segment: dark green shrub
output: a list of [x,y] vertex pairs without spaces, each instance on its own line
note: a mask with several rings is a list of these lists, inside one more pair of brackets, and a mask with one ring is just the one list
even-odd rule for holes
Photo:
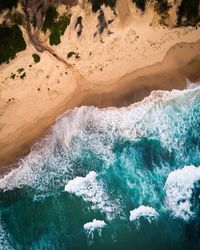
[[26,76],[26,72],[25,72],[19,77],[22,79],[24,79]]
[[16,8],[19,1],[20,0],[0,0],[0,10],[5,9],[12,9],[14,6]]
[[22,25],[23,21],[23,15],[20,13],[17,12],[13,14],[12,19],[13,23],[17,24],[18,25]]
[[70,16],[64,15],[58,18],[58,13],[55,7],[49,7],[48,11],[47,9],[45,20],[42,29],[42,30],[45,34],[48,28],[49,29],[51,33],[49,37],[50,45],[58,45],[60,42],[60,38],[64,33],[67,27],[70,23]]
[[21,30],[18,25],[13,25],[11,28],[0,26],[0,64],[4,63],[8,63],[10,60],[15,58],[17,53],[26,49],[26,44]]
[[20,74],[26,69],[23,68],[21,68],[16,71]]
[[75,52],[69,52],[67,55],[67,57],[68,59],[72,57],[73,55],[77,55],[76,54]]
[[146,4],[146,0],[132,0],[132,2],[136,4],[137,7],[143,11],[145,10]]
[[178,11],[178,17],[177,24],[180,25],[182,24],[182,18],[185,17],[186,19],[186,23],[184,24],[190,24],[194,25],[198,22],[200,21],[199,10],[200,0],[182,0],[181,4]]
[[[4,18],[4,22],[3,20],[4,26],[10,26],[11,24],[14,25],[14,24],[21,25],[23,24],[23,18],[24,18],[23,14],[20,13],[16,11],[12,12],[14,11],[8,11],[8,12]],[[9,23],[9,25],[6,24]]]
[[163,14],[167,13],[170,8],[170,5],[169,5],[167,0],[157,0],[156,7],[156,11],[157,9],[158,14]]
[[51,28],[54,24],[56,19],[57,19],[58,15],[58,13],[55,7],[50,6],[47,11],[46,14],[42,29],[43,32],[46,32],[48,28],[49,29],[51,30]]
[[111,6],[109,7],[114,8],[116,5],[116,0],[87,0],[92,4],[92,8],[93,12],[94,12],[98,11],[103,4],[105,4],[107,6]]
[[35,63],[39,63],[40,61],[40,56],[37,54],[32,54],[33,59]]
[[67,27],[70,23],[70,18],[67,16],[63,16],[59,18],[59,20],[52,25],[50,31],[51,29],[51,34],[49,38],[50,40],[50,45],[57,45],[61,42],[60,39],[61,36],[65,34],[64,33]]
[[14,80],[16,76],[17,75],[12,73],[10,77],[10,78]]

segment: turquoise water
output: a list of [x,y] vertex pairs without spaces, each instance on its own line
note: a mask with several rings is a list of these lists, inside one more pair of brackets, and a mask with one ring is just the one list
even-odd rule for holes
[[200,87],[181,91],[168,92],[156,91],[139,103],[120,109],[115,108],[99,109],[92,107],[84,107],[71,110],[60,117],[46,136],[35,144],[30,154],[19,162],[19,168],[0,180],[0,249],[59,249],[82,250],[86,249],[155,250],[185,249],[190,250],[200,249]]

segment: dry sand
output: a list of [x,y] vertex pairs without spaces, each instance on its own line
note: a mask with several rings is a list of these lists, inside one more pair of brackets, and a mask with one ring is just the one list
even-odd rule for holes
[[[34,63],[31,54],[37,53],[27,38],[27,50],[18,54],[17,58],[7,65],[0,65],[0,171],[10,170],[8,164],[15,162],[17,158],[28,153],[32,143],[45,133],[48,127],[53,124],[58,116],[68,109],[83,105],[94,105],[99,107],[116,106],[126,106],[134,102],[139,101],[153,90],[158,89],[169,90],[174,88],[183,89],[186,85],[186,78],[196,82],[200,77],[200,30],[194,27],[170,28],[161,26],[156,23],[154,13],[150,10],[143,16],[133,8],[128,10],[125,16],[122,12],[119,18],[114,17],[109,9],[104,8],[107,18],[115,18],[109,29],[114,34],[108,35],[107,30],[100,36],[93,37],[97,23],[97,16],[88,10],[88,13],[79,7],[75,7],[73,12],[72,21],[65,34],[60,45],[53,48],[56,54],[71,64],[75,70],[71,70],[47,52],[40,54],[41,60],[38,64]],[[76,19],[81,13],[84,21],[84,28],[82,36],[78,39],[74,31],[74,24]],[[66,54],[71,51],[79,53],[80,59],[71,58],[67,60]],[[22,80],[17,72],[18,68],[25,68],[26,78]],[[15,73],[16,77],[13,81],[10,77],[11,73]]]

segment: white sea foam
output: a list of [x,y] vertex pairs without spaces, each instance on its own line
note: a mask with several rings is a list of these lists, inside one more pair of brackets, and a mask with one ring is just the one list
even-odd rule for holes
[[106,215],[108,219],[112,219],[115,215],[119,213],[121,209],[119,204],[118,201],[111,201],[111,199],[105,189],[102,182],[101,181],[97,179],[97,175],[95,171],[91,171],[84,177],[76,177],[75,179],[68,181],[68,182],[65,186],[65,191],[82,197],[84,200],[92,203],[92,209],[98,209],[102,212],[106,213]]
[[157,219],[159,215],[154,208],[147,206],[141,205],[141,206],[131,211],[130,212],[130,221],[134,221],[138,222],[140,218],[144,218],[148,220],[148,222],[150,222]]
[[188,79],[186,79],[187,85],[187,89],[191,89],[198,88],[200,86],[200,82],[193,83]]
[[68,181],[68,182],[65,186],[65,191],[76,194],[76,195],[80,196],[88,192],[87,191],[85,188],[86,187],[96,180],[97,175],[96,172],[92,171],[91,171],[84,177],[76,177],[75,179]]
[[89,222],[84,224],[84,229],[88,231],[89,229],[89,231],[93,231],[97,229],[101,229],[106,226],[106,223],[102,220],[97,220],[95,219],[91,222]]
[[90,246],[93,242],[94,237],[94,233],[97,233],[98,236],[101,236],[102,232],[102,230],[106,225],[106,223],[102,220],[97,220],[95,219],[91,222],[89,222],[83,225],[85,226],[83,227],[86,232],[87,238],[88,236],[89,244]]
[[[160,140],[162,145],[166,147],[169,151],[173,148],[180,148],[180,145],[184,145],[185,141],[181,141],[173,134],[178,132],[184,136],[183,132],[186,131],[184,120],[174,124],[170,116],[173,114],[173,107],[175,103],[177,109],[184,108],[175,112],[187,113],[190,114],[190,110],[187,111],[188,106],[187,104],[200,94],[199,88],[180,91],[176,90],[170,91],[154,91],[141,102],[133,104],[128,107],[119,109],[115,108],[100,109],[93,107],[86,107],[76,108],[63,114],[63,116],[58,119],[56,124],[52,127],[51,132],[47,137],[35,145],[30,154],[21,161],[19,168],[0,180],[0,189],[12,189],[15,187],[30,186],[40,193],[60,189],[57,180],[60,184],[76,175],[73,163],[73,158],[77,157],[85,151],[91,152],[99,159],[103,161],[102,167],[108,167],[113,164],[115,157],[113,152],[113,148],[116,138],[121,138],[125,140],[135,140],[138,138],[152,136]],[[58,145],[62,151],[62,160],[58,150]]]
[[191,200],[195,183],[200,180],[200,167],[190,166],[185,166],[184,168],[176,170],[170,173],[168,177],[165,185],[166,197],[166,203],[169,208],[172,212],[173,217],[181,218],[187,221],[195,215],[195,213],[192,209],[192,205]]
[[13,246],[11,245],[10,240],[9,234],[8,234],[6,229],[0,218],[0,250],[14,250]]

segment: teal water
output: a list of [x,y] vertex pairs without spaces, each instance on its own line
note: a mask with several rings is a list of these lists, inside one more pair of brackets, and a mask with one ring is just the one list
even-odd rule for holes
[[200,248],[200,87],[191,89],[168,92],[156,91],[139,103],[120,109],[115,108],[99,109],[92,107],[84,107],[71,110],[60,117],[46,136],[35,144],[30,154],[19,162],[18,169],[14,170],[8,175],[0,179],[0,249],[49,249],[56,250],[67,249],[71,250],[98,249],[109,250],[113,249],[126,250],[171,250],[196,250]]

